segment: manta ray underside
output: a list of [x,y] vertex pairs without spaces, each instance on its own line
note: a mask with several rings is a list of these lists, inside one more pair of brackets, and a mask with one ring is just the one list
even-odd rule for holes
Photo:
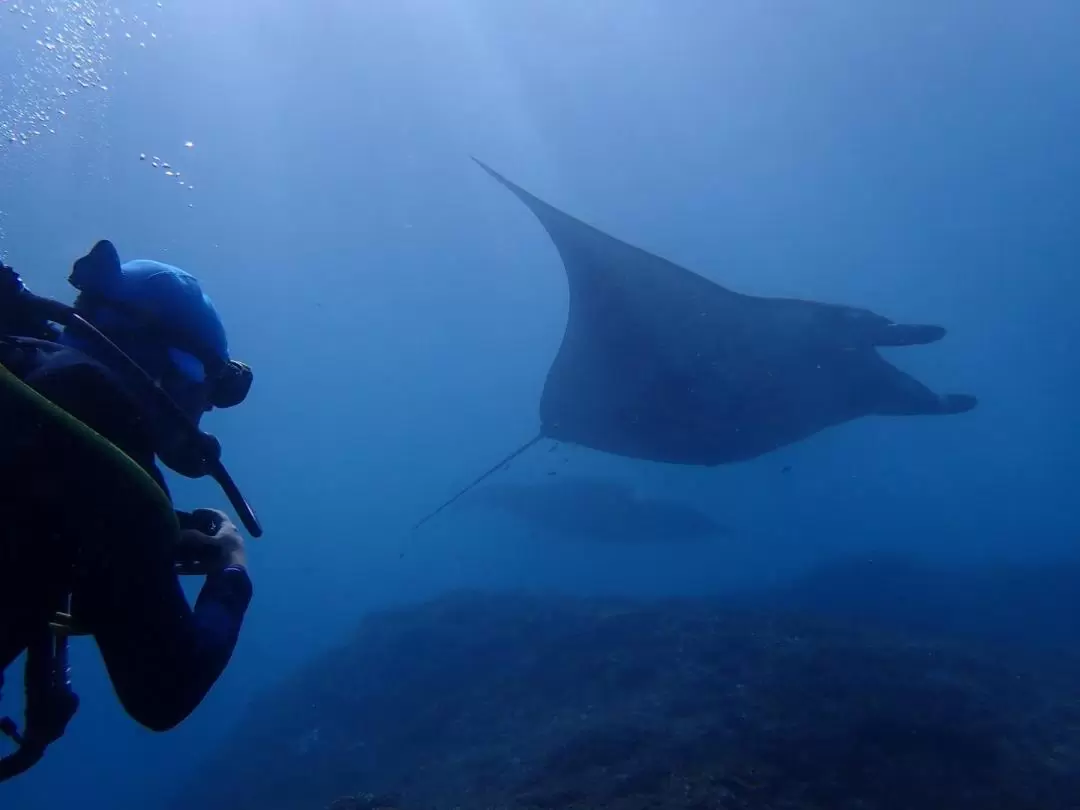
[[710,466],[751,459],[839,424],[867,415],[935,415],[965,413],[977,405],[972,395],[939,395],[881,357],[876,347],[926,344],[945,337],[944,327],[899,324],[865,309],[796,299],[756,297],[733,292],[689,270],[608,235],[556,209],[477,161],[486,172],[516,195],[542,223],[561,256],[569,284],[569,315],[563,340],[547,376],[540,403],[540,433],[421,521],[418,526],[544,437],[630,458],[680,464]]

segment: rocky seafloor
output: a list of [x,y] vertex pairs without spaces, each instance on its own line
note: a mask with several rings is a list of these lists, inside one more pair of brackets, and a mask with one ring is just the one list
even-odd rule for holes
[[660,810],[1062,810],[1080,807],[1080,668],[1068,652],[1079,618],[1080,598],[1063,568],[1020,574],[1011,569],[957,580],[890,564],[828,571],[765,598],[648,602],[497,593],[458,593],[415,607],[370,615],[348,643],[312,663],[253,707],[222,751],[204,765],[173,804],[174,810],[370,810],[381,807],[421,810],[553,809]]

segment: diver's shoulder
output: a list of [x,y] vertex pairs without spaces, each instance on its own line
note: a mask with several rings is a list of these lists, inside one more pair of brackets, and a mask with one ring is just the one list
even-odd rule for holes
[[[147,466],[148,459],[152,463],[153,453],[148,429],[143,423],[141,409],[120,376],[96,359],[76,348],[44,341],[19,338],[13,342],[7,339],[0,341],[0,360],[25,382],[43,396]],[[18,353],[10,366],[3,358],[5,352],[11,358],[12,346]]]
[[105,365],[79,349],[54,342],[30,338],[5,336],[0,339],[0,361],[25,382],[36,388],[41,384],[77,378],[83,383],[91,383],[97,388],[114,389],[118,394],[126,393],[120,378]]

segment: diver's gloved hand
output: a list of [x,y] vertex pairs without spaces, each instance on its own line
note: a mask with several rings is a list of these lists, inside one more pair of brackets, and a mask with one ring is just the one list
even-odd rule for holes
[[246,567],[247,562],[243,539],[236,526],[224,512],[212,509],[197,509],[190,513],[177,511],[177,516],[181,531],[176,557],[176,563],[183,573],[209,573],[230,566]]
[[18,298],[26,288],[19,275],[13,268],[0,261],[0,303],[8,303]]
[[32,298],[18,273],[11,267],[0,261],[0,330],[5,334],[14,334],[49,341],[55,341],[59,338],[60,330],[48,321],[46,316],[41,313],[39,307],[28,306],[27,299]]

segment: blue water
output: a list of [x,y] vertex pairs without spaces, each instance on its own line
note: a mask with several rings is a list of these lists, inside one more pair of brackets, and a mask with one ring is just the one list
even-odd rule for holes
[[[88,0],[49,11],[6,0],[0,6],[0,107],[11,123],[34,100],[51,115],[38,134],[0,145],[2,252],[38,292],[71,298],[65,282],[72,261],[101,237],[113,240],[125,258],[157,258],[197,273],[226,318],[233,354],[256,368],[257,385],[244,407],[211,416],[206,425],[224,441],[227,463],[266,523],[266,537],[249,545],[256,592],[232,665],[194,717],[166,736],[141,730],[119,709],[91,642],[77,643],[73,661],[84,708],[39,768],[0,790],[4,805],[27,810],[72,806],[123,809],[156,805],[225,732],[249,699],[342,636],[371,608],[415,601],[459,586],[556,587],[579,593],[693,594],[784,579],[821,560],[900,549],[934,560],[1048,559],[1075,549],[1080,250],[1080,6],[1070,0],[1022,3],[976,0],[931,3],[559,0],[357,3]],[[467,159],[472,153],[565,211],[744,293],[800,297],[869,307],[897,320],[947,325],[944,342],[888,355],[936,389],[977,393],[981,406],[962,418],[863,419],[752,462],[708,470],[649,465],[571,449],[572,470],[632,482],[643,492],[686,498],[734,529],[725,542],[696,548],[609,548],[539,542],[498,513],[449,511],[414,535],[413,521],[537,430],[537,398],[566,321],[567,289],[557,253],[533,216]],[[52,90],[64,82],[45,25],[94,14],[87,49],[98,83],[58,101]],[[213,485],[177,480],[174,489],[183,506],[226,506]],[[522,480],[543,475],[544,452],[526,456],[507,474]],[[14,681],[3,711],[18,710]],[[153,157],[182,172],[170,179]]]

